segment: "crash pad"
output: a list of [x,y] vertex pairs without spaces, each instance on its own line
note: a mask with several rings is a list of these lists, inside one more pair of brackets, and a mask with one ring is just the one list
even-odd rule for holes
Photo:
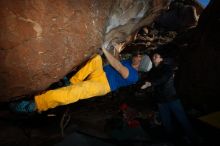
[[220,111],[216,112],[215,112],[199,117],[198,119],[212,126],[220,129]]

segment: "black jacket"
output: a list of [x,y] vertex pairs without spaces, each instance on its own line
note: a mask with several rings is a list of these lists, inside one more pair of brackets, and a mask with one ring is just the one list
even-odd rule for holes
[[159,66],[155,67],[152,68],[149,73],[149,80],[151,83],[154,90],[154,97],[157,102],[163,102],[170,101],[176,99],[176,91],[174,85],[174,73],[172,67],[166,64],[162,63]]

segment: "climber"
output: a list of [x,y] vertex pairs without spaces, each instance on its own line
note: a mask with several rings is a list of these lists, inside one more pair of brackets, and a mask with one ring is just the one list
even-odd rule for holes
[[[45,111],[49,109],[54,108],[61,105],[65,105],[76,102],[82,99],[87,99],[92,97],[104,95],[121,87],[127,86],[133,84],[135,84],[138,80],[138,71],[145,71],[143,72],[149,71],[152,65],[150,58],[146,55],[141,55],[138,51],[134,53],[131,60],[126,60],[120,61],[116,59],[113,55],[104,48],[101,49],[106,58],[109,63],[109,65],[104,66],[104,69],[102,65],[102,59],[100,55],[97,55],[90,59],[74,76],[70,78],[71,85],[52,90],[48,90],[48,91],[42,94],[35,96],[33,100],[14,102],[10,103],[10,108],[14,111],[20,113],[30,113],[35,111],[40,112]],[[114,46],[116,50],[121,50],[124,44],[120,43]]]

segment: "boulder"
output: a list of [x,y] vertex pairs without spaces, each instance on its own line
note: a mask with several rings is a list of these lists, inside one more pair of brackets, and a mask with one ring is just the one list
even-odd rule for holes
[[0,101],[7,101],[24,97],[22,95],[36,94],[48,88],[52,83],[57,82],[76,67],[90,58],[105,41],[106,47],[111,46],[111,41],[118,42],[123,40],[139,27],[151,23],[164,7],[167,7],[169,0],[110,0],[106,1],[100,0],[84,0],[80,1],[72,0],[64,0],[60,1],[48,0],[7,0],[0,0],[0,87]]

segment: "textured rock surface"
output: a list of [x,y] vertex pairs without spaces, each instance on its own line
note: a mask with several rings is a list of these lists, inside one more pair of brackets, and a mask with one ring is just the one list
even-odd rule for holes
[[26,94],[45,89],[53,82],[57,81],[70,71],[75,66],[79,64],[90,56],[99,45],[100,47],[102,40],[102,35],[107,17],[109,12],[112,1],[75,1],[71,0],[57,1],[50,0],[46,1],[40,0],[21,0],[23,1],[15,0],[7,1],[1,0],[0,3],[1,7],[0,14],[0,30],[1,36],[0,40],[1,54],[0,52],[1,64],[0,77],[1,99]]
[[161,10],[165,9],[167,8],[169,4],[169,0],[136,0],[138,1],[132,0],[123,0],[121,1],[116,1],[116,2],[112,9],[109,19],[107,23],[104,39],[104,42],[108,44],[110,42],[119,42],[132,39],[132,38],[127,37],[131,34],[136,31],[141,27],[145,25],[151,24],[154,20],[161,12]]
[[162,8],[166,7],[169,0],[131,0],[127,1],[111,0],[106,1],[100,0],[86,0],[82,1],[70,0],[64,0],[60,1],[48,0],[0,0],[0,87],[0,101],[4,101],[11,100],[20,96],[30,94],[34,94],[46,89],[51,84],[59,80],[75,67],[87,59],[96,52],[96,48],[100,47],[103,41],[107,42],[124,40],[126,37],[140,26],[151,23],[158,14]]
[[168,29],[166,30],[177,31],[182,31],[192,26],[195,26],[198,20],[197,12],[195,7],[189,5],[185,5],[181,3],[178,3],[171,5],[169,10],[162,14],[159,18],[157,22],[157,24],[161,27]]

